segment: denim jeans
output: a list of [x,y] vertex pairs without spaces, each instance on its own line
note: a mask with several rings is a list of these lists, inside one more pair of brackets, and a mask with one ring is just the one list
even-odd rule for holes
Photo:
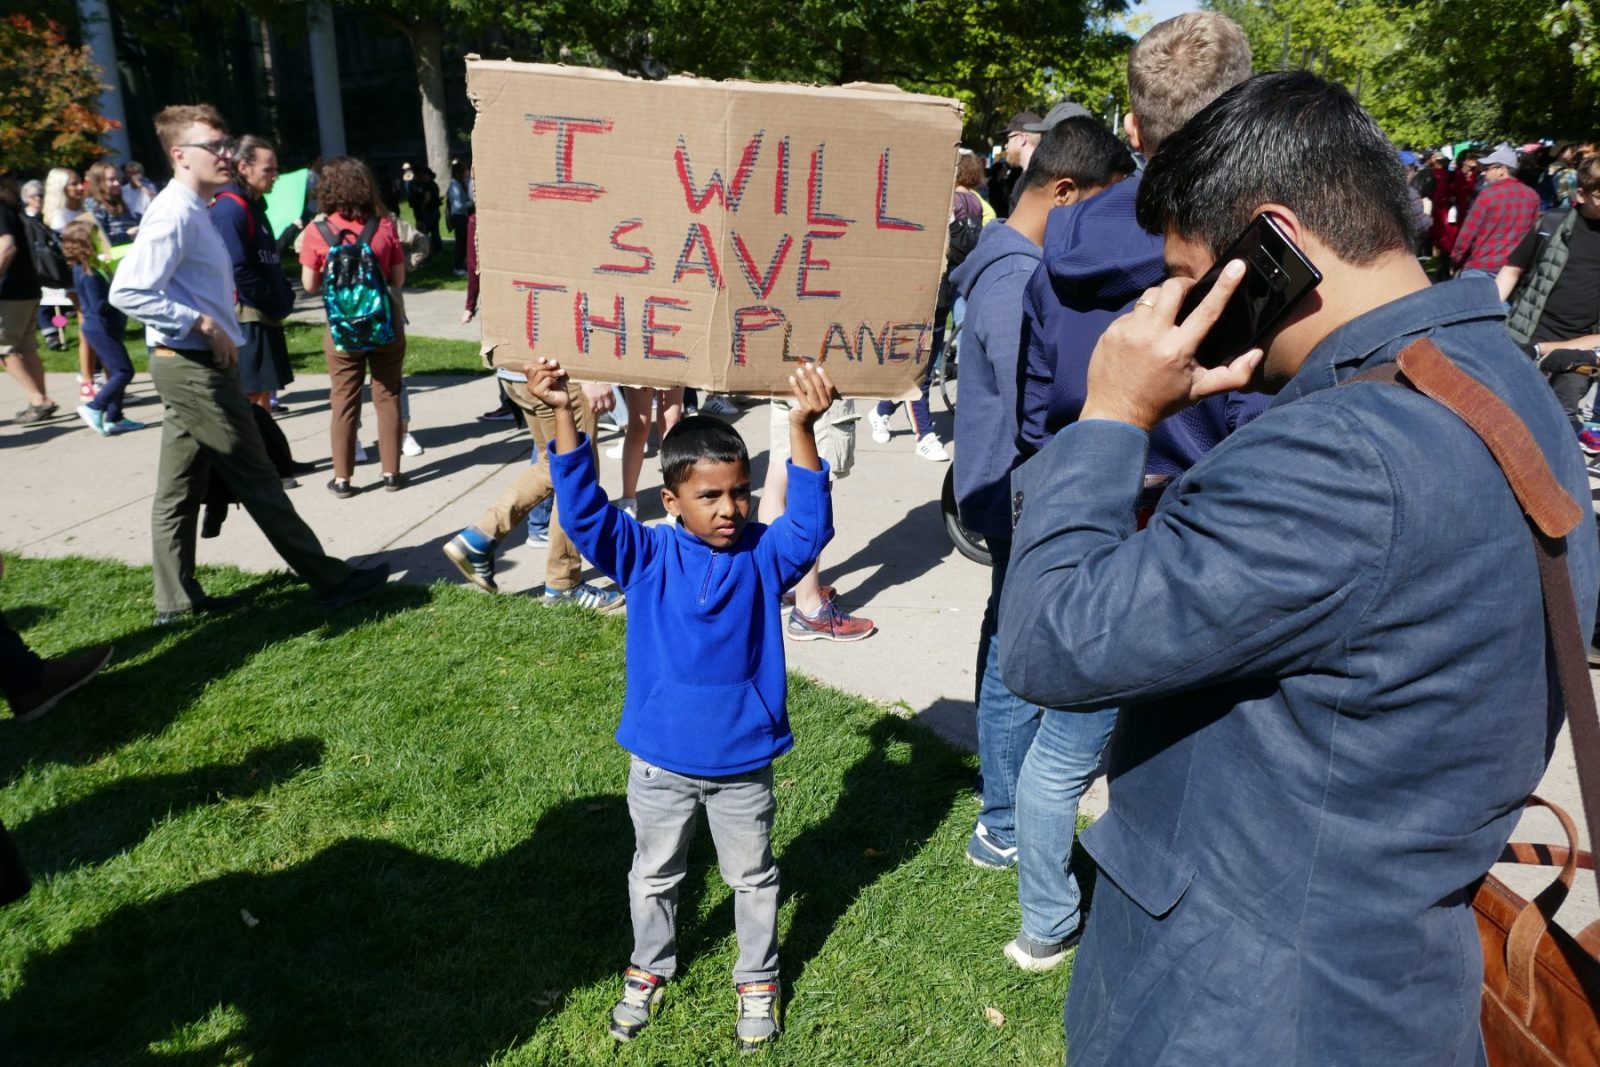
[[[919,378],[919,396],[905,403],[914,434],[918,440],[932,431],[929,401],[932,369],[943,347],[945,331],[944,324],[947,309],[940,308],[936,313],[937,317],[930,348]],[[900,401],[883,400],[877,404],[876,412],[886,418],[892,415]]]
[[733,891],[738,958],[733,974],[735,983],[771,980],[777,976],[779,873],[769,844],[775,807],[772,766],[722,779],[683,776],[632,757],[626,796],[636,835],[636,850],[629,878],[629,898],[634,937],[632,965],[663,977],[672,978],[676,971],[676,919],[678,887],[687,869],[687,857],[697,810],[704,806],[723,878]]
[[999,604],[1011,553],[1011,541],[993,535],[986,540],[992,556],[991,589],[981,624],[977,667],[978,681],[976,700],[980,764],[983,786],[983,805],[978,819],[996,844],[1008,848],[1016,844],[1016,788],[1023,761],[1033,741],[1043,710],[1013,694],[999,677],[1000,650],[997,634]]
[[1043,944],[1056,944],[1069,937],[1080,924],[1080,890],[1070,865],[1079,800],[1095,773],[1118,714],[1115,707],[1088,712],[1045,710],[1022,765],[1016,788],[1016,833],[1018,853],[1018,894],[1022,912],[1022,933],[1030,939]]

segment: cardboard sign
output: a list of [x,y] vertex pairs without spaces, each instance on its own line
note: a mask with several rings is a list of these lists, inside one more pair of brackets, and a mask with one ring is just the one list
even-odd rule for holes
[[938,284],[943,268],[961,118],[957,101],[871,86],[831,88],[674,78],[652,83],[606,71],[468,59],[468,89],[479,112],[473,134],[483,349],[496,365],[518,366],[536,355],[560,360],[576,379],[662,387],[684,385],[750,395],[786,395],[794,362],[823,360],[843,395],[890,397],[908,396],[929,357]]

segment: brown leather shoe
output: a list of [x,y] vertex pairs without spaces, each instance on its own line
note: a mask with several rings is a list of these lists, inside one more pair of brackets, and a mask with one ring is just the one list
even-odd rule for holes
[[105,667],[113,655],[114,647],[110,644],[103,644],[74,655],[45,661],[40,679],[32,688],[10,702],[14,717],[19,721],[32,721],[44,715],[63,697],[85,684]]

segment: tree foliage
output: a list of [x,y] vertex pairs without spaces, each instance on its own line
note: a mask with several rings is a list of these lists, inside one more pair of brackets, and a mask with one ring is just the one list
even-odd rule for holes
[[104,153],[98,138],[118,125],[95,111],[102,90],[101,73],[86,47],[72,47],[56,22],[34,20],[19,14],[0,18],[0,160],[8,170],[33,170],[65,164],[81,167]]
[[1130,39],[1112,29],[1109,17],[1126,9],[1126,0],[1065,0],[1043,5],[1022,0],[749,0],[736,6],[702,0],[570,0],[566,3],[513,4],[506,13],[580,61],[590,61],[650,78],[685,72],[713,78],[742,78],[832,84],[867,81],[954,96],[968,106],[968,135],[993,135],[1015,109],[1044,107],[1069,92],[1096,111],[1125,95],[1123,67]]
[[1600,39],[1595,18],[1595,0],[1210,0],[1209,6],[1234,18],[1245,30],[1254,48],[1256,69],[1308,68],[1339,80],[1352,89],[1397,144],[1436,145],[1470,139],[1528,141],[1543,137],[1593,138],[1600,123]]

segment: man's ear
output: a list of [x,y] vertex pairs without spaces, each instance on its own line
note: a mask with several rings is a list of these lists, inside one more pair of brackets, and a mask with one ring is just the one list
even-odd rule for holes
[[664,508],[669,516],[675,519],[681,517],[681,511],[675,493],[667,488],[663,487],[660,492]]
[[1124,115],[1124,130],[1127,136],[1130,148],[1134,152],[1144,152],[1144,145],[1137,116],[1131,111]]
[[1058,207],[1072,204],[1083,198],[1083,191],[1071,177],[1062,177],[1055,182],[1052,191],[1053,205]]
[[1306,247],[1307,232],[1297,214],[1291,209],[1281,204],[1269,202],[1260,205],[1252,214],[1252,218],[1264,214],[1271,215],[1279,225],[1291,242],[1302,249]]

